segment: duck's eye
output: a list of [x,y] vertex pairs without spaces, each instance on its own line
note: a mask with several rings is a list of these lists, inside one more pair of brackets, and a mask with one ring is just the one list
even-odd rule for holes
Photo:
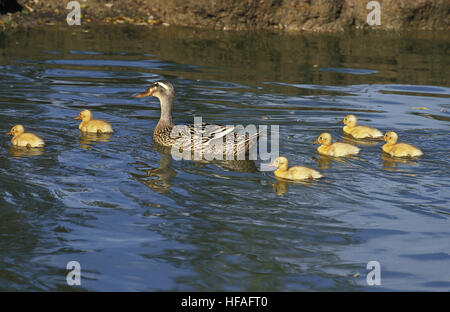
[[319,137],[319,140],[322,140],[322,137]]

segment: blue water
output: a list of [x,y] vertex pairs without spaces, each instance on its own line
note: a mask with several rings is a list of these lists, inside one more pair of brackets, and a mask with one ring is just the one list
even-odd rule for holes
[[[293,36],[261,33],[224,33],[168,27],[150,29],[115,27],[84,30],[76,28],[31,30],[0,35],[0,123],[5,134],[16,123],[44,138],[47,144],[43,150],[18,150],[11,147],[10,138],[4,136],[0,145],[0,290],[129,291],[179,290],[192,291],[280,291],[305,290],[352,291],[403,290],[450,291],[449,125],[450,105],[448,35],[402,35],[379,34],[368,40],[366,36],[316,35]],[[135,95],[160,78],[172,81],[177,92],[173,121],[177,123],[192,122],[194,116],[201,116],[206,123],[280,126],[280,153],[294,164],[316,168],[326,176],[318,182],[285,183],[275,180],[271,172],[259,172],[259,163],[240,169],[207,163],[176,160],[153,144],[152,132],[159,118],[159,104],[155,98],[135,99]],[[360,122],[383,130],[396,130],[401,140],[420,147],[425,156],[414,160],[396,160],[381,154],[381,142],[354,142],[362,149],[359,156],[343,159],[320,157],[312,143],[321,132],[330,132],[336,141],[349,141],[343,136],[341,120],[349,113],[358,115]],[[90,109],[96,118],[108,120],[116,131],[112,136],[90,137],[80,136],[75,118],[82,109]],[[66,264],[73,259],[81,264],[81,286],[66,285]],[[368,261],[380,262],[381,286],[371,286],[366,282]]]

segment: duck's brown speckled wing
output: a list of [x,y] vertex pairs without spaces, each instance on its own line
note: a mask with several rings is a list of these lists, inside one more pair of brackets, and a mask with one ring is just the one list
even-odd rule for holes
[[[175,145],[182,150],[189,150],[193,151],[200,150],[213,154],[232,155],[237,155],[243,153],[247,153],[252,145],[251,143],[257,140],[258,134],[249,134],[242,131],[242,129],[238,129],[234,126],[211,125],[211,124],[202,123],[201,125],[197,125],[193,124],[173,126],[157,127],[154,133],[154,140],[161,145],[170,146]],[[233,140],[231,140],[230,135],[232,136]],[[217,147],[222,146],[222,148]]]

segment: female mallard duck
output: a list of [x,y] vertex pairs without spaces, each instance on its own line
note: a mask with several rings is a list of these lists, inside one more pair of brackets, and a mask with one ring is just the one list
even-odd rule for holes
[[389,131],[384,134],[384,139],[387,143],[382,146],[382,150],[392,156],[397,157],[415,157],[422,156],[423,152],[418,148],[412,145],[404,143],[397,143],[398,136],[394,131]]
[[323,177],[319,172],[313,169],[301,166],[295,166],[288,169],[288,158],[280,156],[276,158],[271,165],[272,166],[279,168],[273,172],[276,177],[291,180],[298,180],[313,179],[317,179]]
[[357,139],[372,138],[379,138],[383,137],[383,133],[378,130],[377,129],[365,126],[357,126],[357,117],[353,115],[347,115],[343,120],[343,122],[346,126],[343,127],[343,132],[352,136]]
[[175,93],[173,85],[167,81],[156,81],[145,91],[136,95],[137,99],[148,96],[153,96],[159,99],[160,103],[161,113],[159,121],[153,132],[153,138],[156,143],[163,146],[175,146],[181,149],[196,152],[206,151],[211,154],[215,154],[228,155],[233,156],[247,154],[256,141],[259,133],[247,134],[237,127],[231,126],[209,125],[204,123],[175,126],[172,120],[172,112]]
[[316,149],[320,154],[330,156],[338,157],[354,155],[358,154],[360,150],[359,148],[353,145],[345,143],[337,142],[332,144],[332,138],[331,134],[327,133],[322,133],[318,138],[313,144],[323,144]]
[[26,147],[30,148],[35,147],[43,147],[45,144],[44,140],[38,136],[32,133],[25,133],[25,129],[24,129],[23,125],[16,125],[6,134],[9,135],[13,135],[13,137],[11,141],[14,146]]
[[82,121],[79,126],[79,130],[83,132],[94,133],[102,134],[103,133],[112,133],[113,131],[112,127],[108,122],[101,120],[96,120],[92,119],[92,113],[88,110],[82,110],[78,116],[73,119],[81,119]]

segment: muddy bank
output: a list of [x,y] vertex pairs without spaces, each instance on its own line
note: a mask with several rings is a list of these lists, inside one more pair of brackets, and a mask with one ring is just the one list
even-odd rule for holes
[[[161,24],[197,27],[220,30],[255,30],[260,29],[276,31],[297,32],[301,31],[334,32],[355,29],[402,30],[448,30],[450,23],[450,2],[446,0],[380,0],[380,25],[368,25],[367,16],[374,9],[367,9],[368,0],[295,0],[289,1],[275,0],[110,0],[79,0],[81,7],[81,25],[91,23],[114,24],[133,24],[141,26],[149,26]],[[68,0],[16,0],[24,8],[19,12],[3,14],[0,18],[0,29],[26,27],[32,27],[38,25],[57,25],[66,24],[66,16],[71,11],[66,8]],[[0,0],[2,12],[6,12],[8,2],[15,3],[15,0]]]

